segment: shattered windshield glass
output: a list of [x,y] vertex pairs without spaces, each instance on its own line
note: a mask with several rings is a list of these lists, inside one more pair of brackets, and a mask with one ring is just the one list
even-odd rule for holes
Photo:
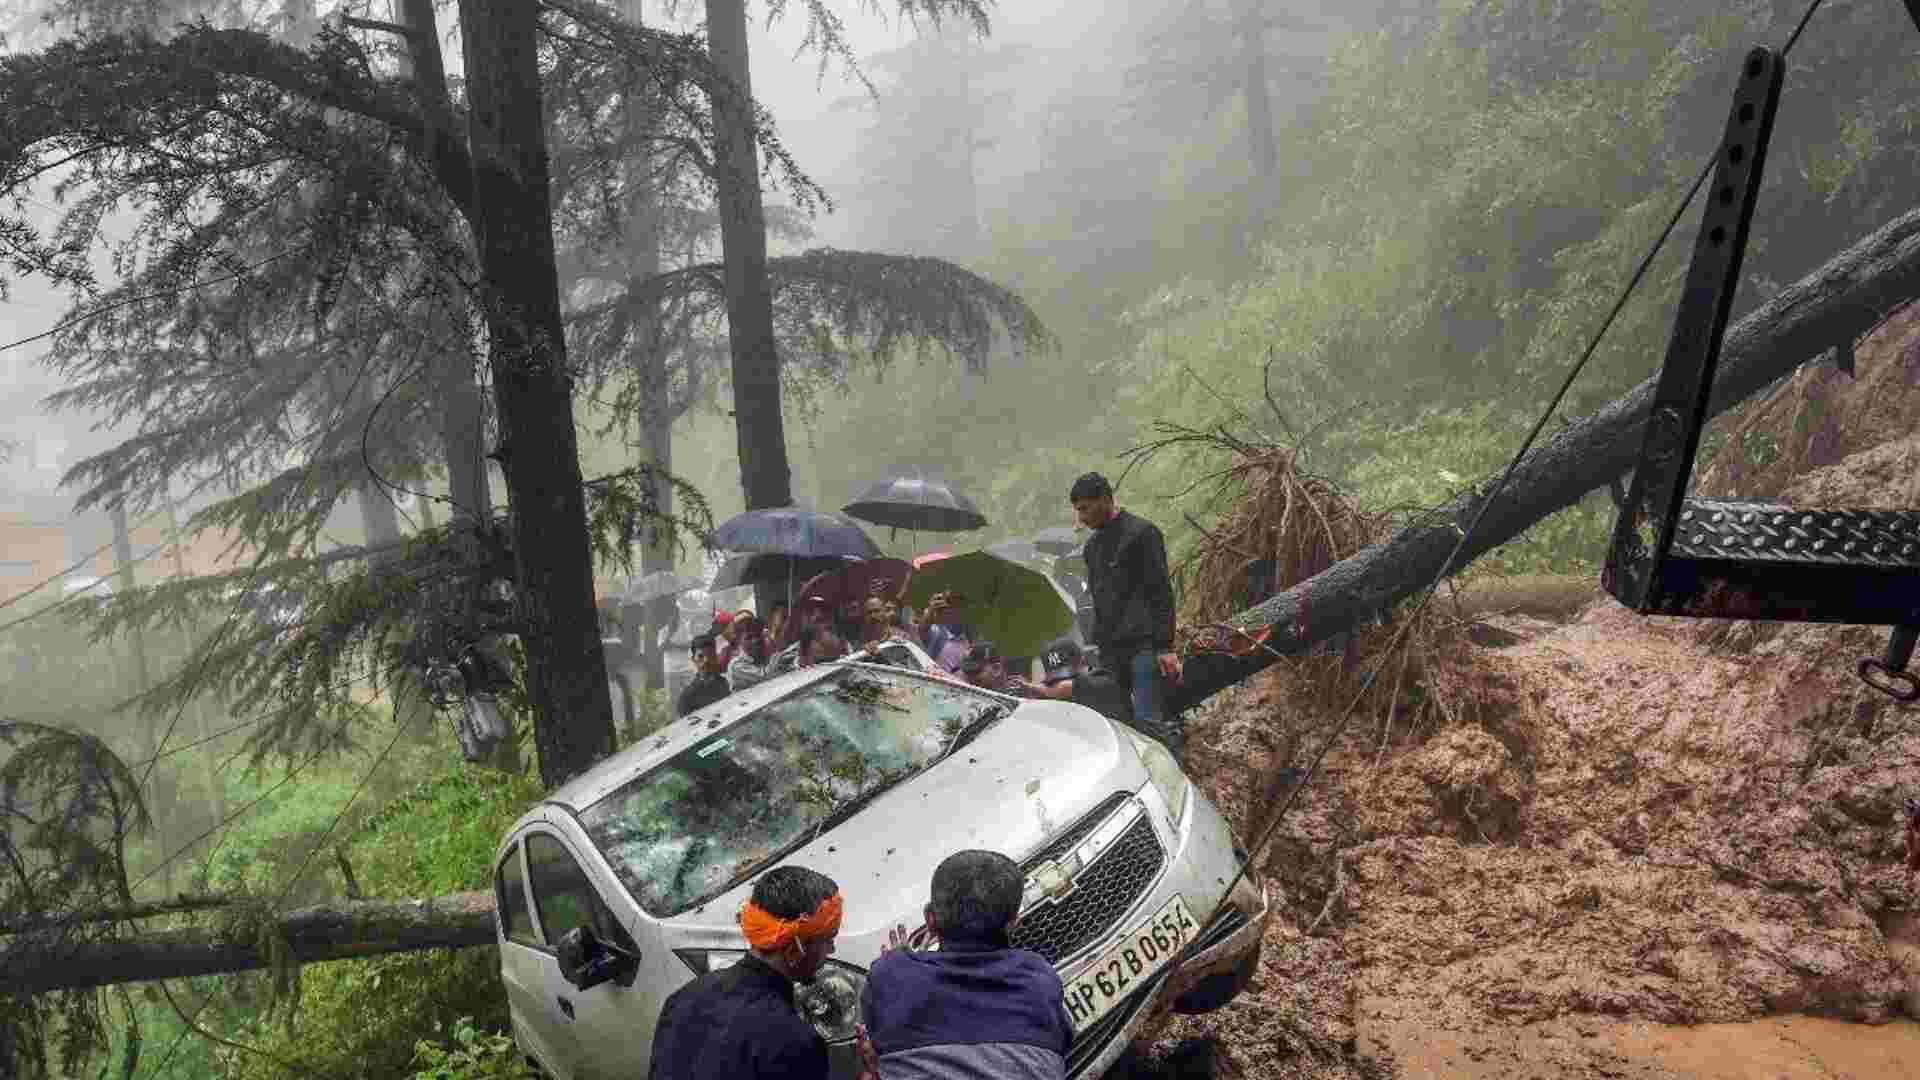
[[643,909],[656,916],[671,916],[717,896],[790,850],[808,842],[837,815],[843,815],[935,761],[970,725],[1006,711],[1002,704],[964,685],[849,667],[761,709],[614,791],[580,815],[589,835]]

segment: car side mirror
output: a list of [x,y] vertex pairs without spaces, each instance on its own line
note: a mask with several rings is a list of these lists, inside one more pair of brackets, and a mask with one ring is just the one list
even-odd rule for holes
[[612,980],[622,987],[631,986],[638,972],[640,957],[616,946],[601,941],[589,926],[579,926],[567,932],[558,942],[557,959],[562,977],[578,990],[583,991]]

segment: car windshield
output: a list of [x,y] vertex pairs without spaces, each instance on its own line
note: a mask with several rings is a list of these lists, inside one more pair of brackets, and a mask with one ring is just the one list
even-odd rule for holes
[[879,670],[849,667],[761,708],[616,790],[580,815],[585,829],[643,910],[659,917],[677,914],[715,897],[815,836],[835,818],[935,762],[970,726],[1006,711],[1003,704],[966,686]]

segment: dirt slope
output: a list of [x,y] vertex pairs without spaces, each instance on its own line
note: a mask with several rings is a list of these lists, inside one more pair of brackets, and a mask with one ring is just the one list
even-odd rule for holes
[[[1852,680],[1853,659],[1878,647],[1883,631],[1754,627],[1639,618],[1603,600],[1564,627],[1525,618],[1493,619],[1495,647],[1461,646],[1475,678],[1473,701],[1437,729],[1396,735],[1382,752],[1382,718],[1359,717],[1277,835],[1268,858],[1271,891],[1287,910],[1268,938],[1258,992],[1210,1017],[1176,1021],[1161,1044],[1208,1033],[1222,1037],[1228,1076],[1513,1075],[1709,1076],[1684,1064],[1727,1060],[1698,1029],[1674,1033],[1653,1025],[1741,1022],[1780,1013],[1810,1013],[1878,1025],[1920,1008],[1920,900],[1900,868],[1899,797],[1920,792],[1920,710],[1882,700]],[[1283,675],[1222,699],[1193,721],[1195,771],[1236,822],[1278,766],[1276,733],[1325,721],[1290,709]],[[1881,1028],[1880,1045],[1798,1020],[1780,1028],[1779,1043],[1833,1075],[1903,1075],[1826,1062],[1804,1042],[1891,1060],[1920,1057],[1920,1027]],[[1799,1076],[1786,1060],[1767,1060],[1768,1069]],[[1744,1031],[1728,1045],[1760,1045]]]
[[[1249,1076],[1374,1076],[1470,1072],[1407,1072],[1393,1063],[1457,1041],[1462,1063],[1517,1053],[1514,1075],[1621,1067],[1622,1019],[1693,1025],[1804,1012],[1876,1024],[1920,1007],[1920,964],[1907,954],[1920,942],[1920,900],[1899,868],[1898,798],[1920,791],[1920,711],[1871,696],[1852,681],[1853,645],[1875,646],[1871,632],[1791,627],[1742,653],[1702,644],[1727,630],[1685,621],[1645,621],[1604,600],[1566,626],[1498,618],[1505,648],[1472,648],[1479,679],[1471,715],[1380,749],[1380,717],[1360,717],[1282,827],[1269,856],[1269,889],[1287,908],[1268,940],[1259,993],[1206,1019],[1178,1020],[1166,1038],[1220,1034],[1232,1069]],[[1234,695],[1194,721],[1194,767],[1236,822],[1275,766],[1273,732],[1294,723],[1277,679]],[[1564,1052],[1552,1022],[1584,1021]],[[1920,1054],[1920,1038],[1891,1031],[1891,1045]],[[1303,933],[1325,911],[1317,937]]]
[[[1920,1076],[1920,886],[1901,871],[1900,801],[1920,794],[1920,711],[1864,688],[1852,675],[1856,661],[1885,647],[1885,629],[1636,618],[1605,597],[1581,608],[1564,594],[1488,616],[1502,586],[1454,610],[1479,619],[1423,656],[1391,722],[1377,705],[1348,728],[1265,852],[1269,889],[1284,911],[1269,934],[1257,991],[1212,1016],[1174,1021],[1155,1050],[1218,1036],[1226,1076],[1683,1077]],[[1823,507],[1920,508],[1920,304],[1896,311],[1856,347],[1857,378],[1814,363],[1715,423],[1696,473],[1701,492]],[[1190,718],[1194,772],[1250,840],[1255,819],[1273,804],[1277,771],[1305,765],[1339,711],[1299,668],[1281,668],[1214,700]],[[1535,583],[1501,583],[1531,597]]]

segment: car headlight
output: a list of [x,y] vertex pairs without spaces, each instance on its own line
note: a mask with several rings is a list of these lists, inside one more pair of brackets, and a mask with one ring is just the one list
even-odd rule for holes
[[[862,1020],[860,1002],[867,979],[867,971],[830,958],[809,982],[795,984],[795,999],[798,1010],[829,1044],[854,1040],[856,1024]],[[747,954],[744,950],[700,949],[683,949],[674,951],[697,975],[730,967]]]
[[1161,743],[1115,721],[1114,727],[1131,742],[1149,774],[1151,782],[1161,796],[1168,809],[1171,822],[1176,825],[1182,820],[1190,789],[1191,783],[1172,755]]

